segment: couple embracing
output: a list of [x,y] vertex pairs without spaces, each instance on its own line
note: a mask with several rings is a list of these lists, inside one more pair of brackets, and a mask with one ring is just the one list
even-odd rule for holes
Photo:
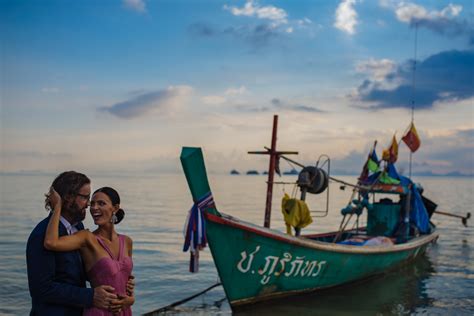
[[[26,252],[29,288],[32,299],[32,307],[30,315],[86,315],[91,316],[120,315],[127,316],[132,315],[131,306],[134,302],[134,281],[131,273],[133,265],[132,260],[132,240],[127,236],[116,233],[115,226],[124,218],[124,212],[120,207],[120,198],[118,193],[110,187],[104,187],[95,191],[91,197],[91,187],[89,178],[83,174],[72,171],[66,171],[57,176],[46,196],[45,207],[51,211],[48,217],[41,221],[33,230],[28,240]],[[92,232],[84,229],[82,222],[86,215],[86,209],[90,206],[90,214],[98,228]],[[92,288],[86,288],[86,279],[90,282]]]

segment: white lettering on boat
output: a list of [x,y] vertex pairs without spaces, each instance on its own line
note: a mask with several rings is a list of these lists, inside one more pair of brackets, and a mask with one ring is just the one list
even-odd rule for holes
[[[264,258],[265,262],[262,268],[258,269],[258,274],[262,276],[260,283],[264,285],[268,283],[272,276],[278,277],[282,276],[287,277],[314,277],[318,276],[327,262],[326,261],[310,260],[305,260],[306,256],[297,256],[293,259],[292,254],[285,252],[282,257],[270,255]],[[238,270],[243,273],[247,273],[252,268],[252,264],[255,258],[256,253],[260,250],[260,246],[257,246],[255,250],[248,255],[247,256],[247,251],[240,252],[241,258],[237,265]],[[252,269],[252,273],[254,273],[256,269]],[[243,263],[247,260],[245,267]],[[290,266],[289,270],[286,266]]]
[[287,262],[291,261],[292,257],[291,254],[287,253],[284,253],[284,258],[280,260],[281,267],[279,271],[275,272],[274,276],[279,276],[281,274],[285,271],[285,266],[286,262]]
[[257,246],[255,250],[251,254],[250,252],[249,260],[248,260],[246,268],[243,268],[242,265],[246,258],[247,258],[247,254],[246,251],[242,251],[241,254],[242,259],[239,262],[237,266],[238,270],[244,273],[248,272],[250,268],[255,254],[259,251],[260,247],[261,246]]

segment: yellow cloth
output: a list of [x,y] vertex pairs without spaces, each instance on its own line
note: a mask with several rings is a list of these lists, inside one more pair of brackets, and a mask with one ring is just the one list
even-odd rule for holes
[[283,214],[287,229],[287,234],[292,235],[291,227],[299,228],[303,228],[312,223],[312,218],[309,209],[307,205],[304,201],[298,199],[292,198],[286,193],[282,199],[282,214]]

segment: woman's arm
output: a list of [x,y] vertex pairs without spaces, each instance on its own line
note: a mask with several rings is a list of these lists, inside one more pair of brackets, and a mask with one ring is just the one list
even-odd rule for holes
[[[127,280],[126,291],[127,295],[132,296],[134,295],[135,281],[135,277],[132,275],[130,275],[128,281]],[[127,236],[125,236],[126,243],[127,249],[127,253],[130,258],[132,258],[132,254],[133,242],[131,238]]]
[[128,255],[131,259],[132,258],[133,246],[133,242],[131,238],[127,236],[124,237],[126,237],[126,241],[128,253]]
[[62,200],[58,193],[52,188],[50,188],[49,198],[52,209],[52,214],[49,221],[46,232],[44,240],[44,247],[49,250],[58,251],[70,251],[79,249],[84,246],[87,240],[89,232],[86,230],[82,230],[77,233],[72,235],[64,236],[59,237],[59,224],[62,205]]

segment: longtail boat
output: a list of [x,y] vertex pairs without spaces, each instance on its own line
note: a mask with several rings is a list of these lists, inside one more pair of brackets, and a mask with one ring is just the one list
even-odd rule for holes
[[[289,159],[284,155],[297,153],[276,151],[277,115],[273,123],[272,146],[265,151],[248,153],[267,153],[270,157],[267,198],[264,226],[259,226],[219,212],[212,198],[201,148],[182,147],[181,163],[195,204],[187,217],[189,222],[184,250],[191,249],[191,270],[195,270],[199,252],[208,242],[210,250],[227,298],[232,308],[274,298],[325,289],[356,281],[382,273],[418,258],[425,252],[428,246],[439,238],[435,228],[429,219],[437,205],[421,195],[423,191],[408,178],[399,175],[394,179],[394,166],[389,163],[385,169],[366,172],[371,154],[353,190],[351,200],[341,212],[343,217],[339,230],[322,234],[298,235],[301,229],[295,229],[296,236],[270,228],[270,215],[275,169],[279,158]],[[306,193],[322,193],[328,190],[328,180],[337,180],[329,175],[329,171],[317,166],[303,167],[298,177],[298,184],[303,202]],[[362,215],[367,216],[367,227],[346,228],[349,221]]]

